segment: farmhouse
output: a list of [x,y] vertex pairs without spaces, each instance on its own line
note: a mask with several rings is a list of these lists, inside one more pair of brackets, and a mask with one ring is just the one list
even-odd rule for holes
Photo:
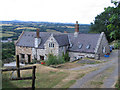
[[32,60],[47,60],[47,58],[48,54],[52,53],[57,56],[58,55],[62,55],[63,51],[65,54],[67,50],[69,52],[70,60],[71,61],[73,61],[77,59],[86,57],[91,58],[100,59],[100,57],[107,53],[109,53],[109,47],[108,42],[104,33],[103,31],[101,34],[85,34],[79,33],[79,25],[77,21],[76,20],[75,28],[75,32],[73,33],[61,33],[39,32],[39,30],[38,28],[36,32],[25,32],[23,31],[21,35],[19,37],[15,45],[16,45],[16,55],[19,55],[20,60],[25,60],[25,62],[32,62]]

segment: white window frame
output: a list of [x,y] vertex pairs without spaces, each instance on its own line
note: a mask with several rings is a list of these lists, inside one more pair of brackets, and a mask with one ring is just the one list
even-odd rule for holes
[[50,42],[48,46],[51,47],[55,48],[53,47],[55,46],[54,43]]

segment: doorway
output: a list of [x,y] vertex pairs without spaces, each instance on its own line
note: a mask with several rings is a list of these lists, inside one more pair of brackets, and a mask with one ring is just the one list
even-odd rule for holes
[[44,60],[44,56],[40,56],[40,60]]
[[31,56],[32,55],[28,54],[28,63],[32,62],[31,61]]

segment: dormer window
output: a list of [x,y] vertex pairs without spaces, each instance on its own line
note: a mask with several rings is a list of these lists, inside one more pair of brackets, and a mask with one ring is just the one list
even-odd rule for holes
[[79,47],[79,49],[81,49],[83,45],[84,44],[80,44]]
[[54,43],[49,43],[49,47],[54,47]]
[[86,49],[90,49],[90,44],[86,46]]

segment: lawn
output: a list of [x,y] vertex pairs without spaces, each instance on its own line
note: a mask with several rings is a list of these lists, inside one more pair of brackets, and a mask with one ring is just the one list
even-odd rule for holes
[[[85,70],[69,71],[71,70],[62,69],[58,68],[54,68],[38,64],[34,64],[37,66],[36,71],[36,78],[35,87],[38,88],[67,88],[69,87],[76,82],[77,79],[81,78],[87,73],[92,71],[96,69],[97,68],[89,68]],[[10,78],[10,72],[8,73],[7,71],[6,73],[4,72],[2,76],[3,76],[3,83],[2,81],[3,88],[24,88],[31,87],[32,83],[32,81],[31,80],[27,80],[11,81],[7,79]],[[21,77],[31,76],[32,75],[32,71],[30,70],[22,70],[21,73]],[[16,77],[16,72],[15,75]]]
[[[60,81],[69,75],[68,73],[63,71],[59,71],[55,69],[50,68],[42,65],[38,66],[37,64],[36,75],[36,84],[35,84],[37,88],[51,88],[58,84]],[[8,73],[3,73],[3,88],[20,88],[31,87],[32,83],[32,81],[30,80],[24,80],[14,81],[10,81],[7,79],[11,77],[7,77],[10,76],[10,72]],[[22,77],[31,76],[32,74],[31,70],[26,70],[28,71],[23,70],[25,71],[21,71],[21,75]],[[15,75],[16,77],[16,72]]]

